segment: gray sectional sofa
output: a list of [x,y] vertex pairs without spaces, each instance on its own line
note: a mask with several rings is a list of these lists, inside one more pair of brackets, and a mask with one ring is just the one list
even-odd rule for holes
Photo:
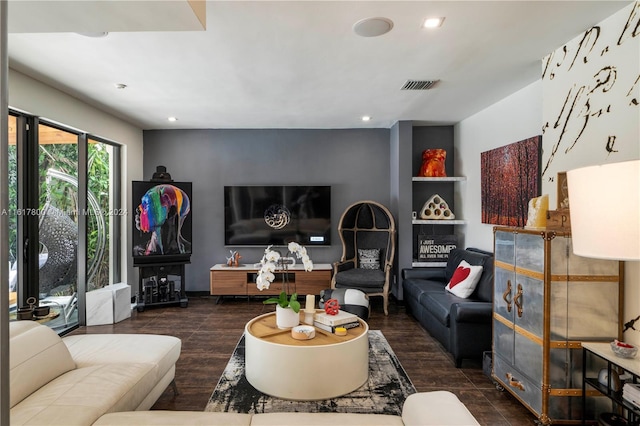
[[[492,253],[472,248],[466,249],[455,249],[450,252],[447,266],[443,268],[412,268],[402,270],[404,300],[409,310],[425,329],[443,345],[453,356],[456,367],[460,367],[463,359],[481,358],[484,351],[491,350],[492,322],[493,282],[494,269]],[[445,287],[451,278],[461,260],[466,260],[470,265],[483,265],[482,275],[475,290],[469,298],[460,298],[446,291]]]

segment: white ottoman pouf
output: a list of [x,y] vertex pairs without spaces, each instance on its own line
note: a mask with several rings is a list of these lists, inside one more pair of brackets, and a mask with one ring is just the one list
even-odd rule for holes
[[86,325],[91,326],[117,323],[127,318],[131,317],[131,287],[125,283],[115,283],[86,293]]

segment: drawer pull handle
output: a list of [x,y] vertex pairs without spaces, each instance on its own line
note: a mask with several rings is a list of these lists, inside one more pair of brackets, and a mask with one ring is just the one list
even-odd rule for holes
[[525,391],[524,386],[521,382],[514,378],[512,374],[510,373],[506,373],[506,377],[509,382],[509,385],[522,391]]
[[512,289],[511,281],[507,279],[507,288],[503,294],[502,296],[507,305],[507,312],[511,312],[512,307],[510,298]]
[[522,317],[523,313],[522,300],[523,293],[523,289],[521,284],[518,284],[517,289],[517,291],[514,299],[514,303],[517,307],[517,313],[518,317]]

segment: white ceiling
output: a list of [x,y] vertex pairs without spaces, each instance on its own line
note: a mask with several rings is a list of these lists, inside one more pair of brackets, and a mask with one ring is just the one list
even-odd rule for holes
[[[197,128],[330,128],[389,127],[399,120],[414,120],[422,123],[451,124],[464,119],[540,78],[542,57],[632,2],[629,1],[206,1],[206,30],[194,30],[199,26],[184,10],[185,0],[104,1],[9,0],[9,67],[61,90],[144,129]],[[384,36],[363,38],[354,34],[352,24],[367,17],[385,17],[393,20],[394,28]],[[407,79],[436,79],[440,81],[429,91],[400,91]],[[445,24],[437,30],[420,29],[421,20],[429,16],[446,16]],[[90,38],[73,32],[110,31],[105,38]],[[373,119],[366,124],[359,118],[369,114]],[[124,90],[114,88],[116,82],[128,85]],[[169,115],[179,118],[177,122],[167,122]]]

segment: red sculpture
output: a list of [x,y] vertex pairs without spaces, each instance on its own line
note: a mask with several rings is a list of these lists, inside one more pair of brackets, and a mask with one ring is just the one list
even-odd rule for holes
[[340,306],[337,299],[330,299],[325,302],[324,307],[325,312],[329,315],[337,315],[339,311]]
[[445,164],[446,154],[446,150],[442,149],[428,149],[423,151],[422,156],[423,161],[418,176],[421,177],[446,177]]

